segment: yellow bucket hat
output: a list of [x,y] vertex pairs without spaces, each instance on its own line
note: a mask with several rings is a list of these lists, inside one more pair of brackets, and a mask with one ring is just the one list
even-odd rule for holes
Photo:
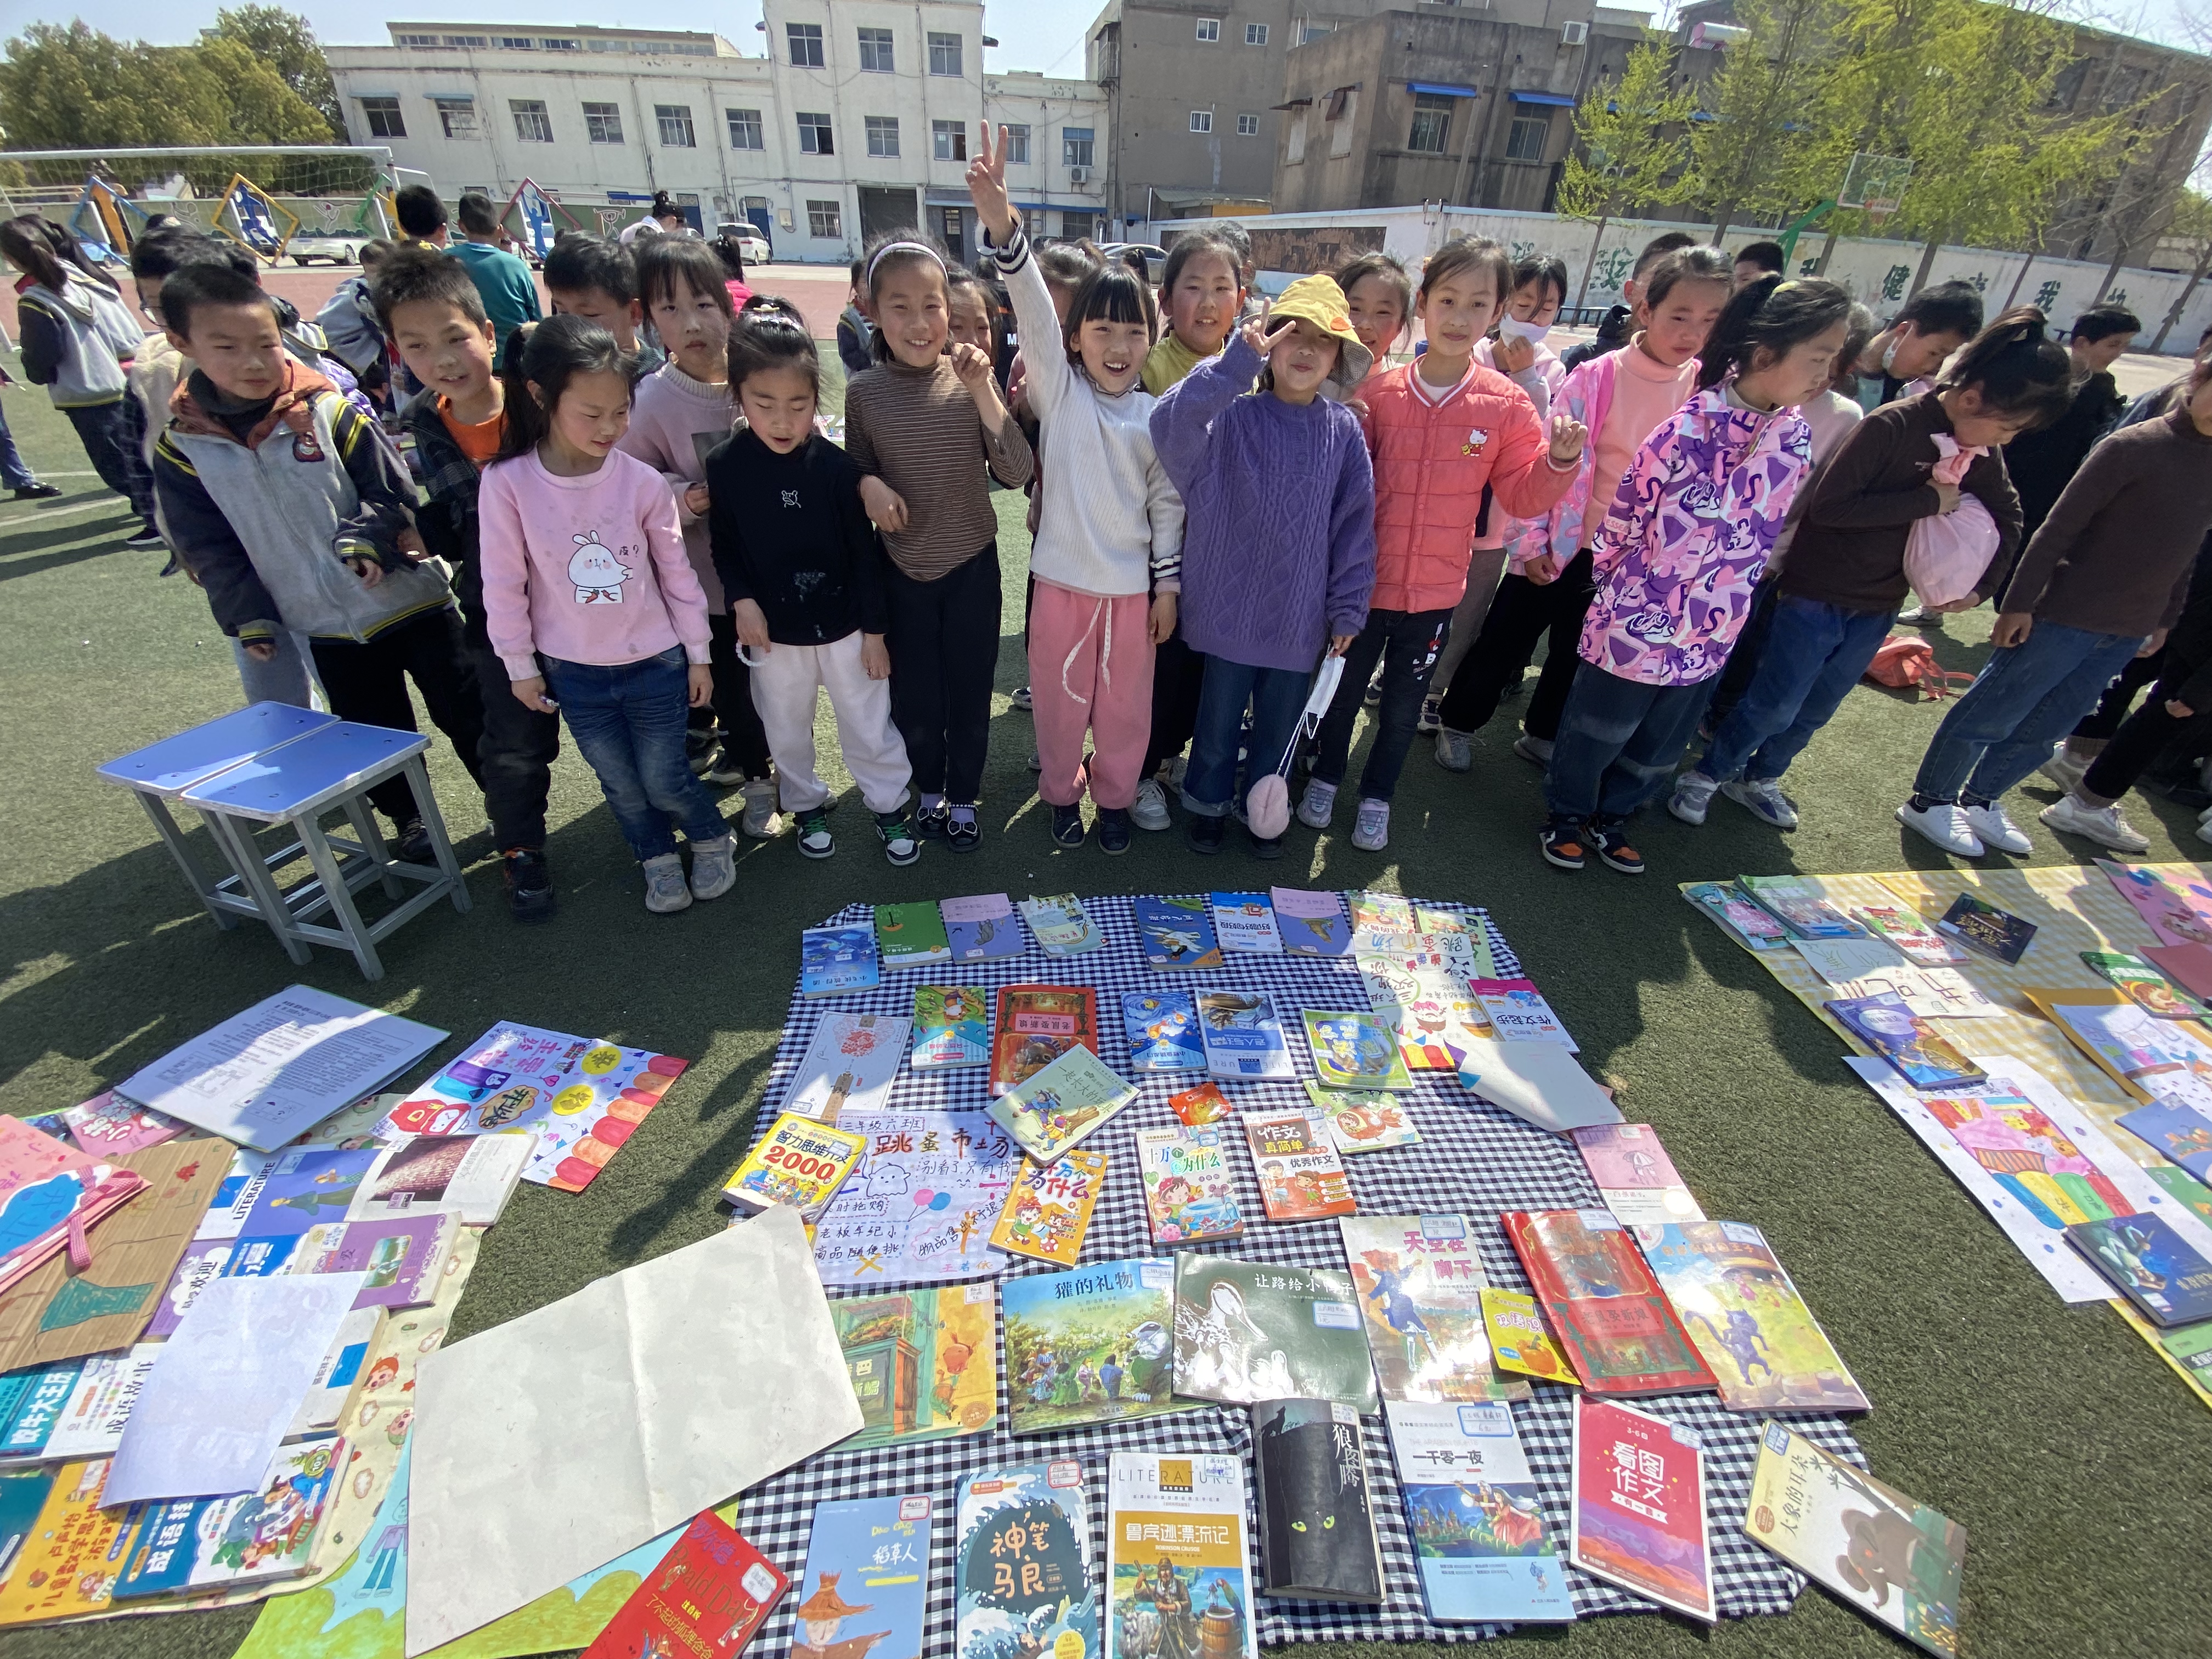
[[1365,377],[1372,365],[1372,354],[1358,337],[1349,319],[1346,299],[1338,283],[1331,276],[1319,275],[1301,277],[1291,284],[1274,301],[1267,317],[1269,329],[1285,319],[1310,322],[1331,335],[1340,343],[1338,369],[1329,378],[1339,386],[1354,386]]

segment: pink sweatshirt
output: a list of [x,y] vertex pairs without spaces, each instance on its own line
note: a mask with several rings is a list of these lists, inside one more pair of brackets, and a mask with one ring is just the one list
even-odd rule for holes
[[578,663],[615,666],[636,662],[682,643],[691,664],[709,662],[707,604],[679,533],[676,506],[666,481],[643,462],[617,450],[593,475],[556,477],[532,453],[494,465],[484,472],[480,487],[481,569],[489,640],[514,681],[538,676],[538,653]]
[[689,556],[712,615],[723,615],[728,608],[709,549],[708,519],[690,514],[682,500],[690,485],[704,483],[704,456],[730,436],[738,414],[734,395],[728,385],[711,386],[691,378],[671,361],[636,384],[629,428],[617,447],[659,471],[677,501],[678,518]]

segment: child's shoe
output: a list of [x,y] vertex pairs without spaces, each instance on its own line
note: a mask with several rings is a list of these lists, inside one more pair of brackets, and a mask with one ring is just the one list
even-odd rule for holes
[[123,544],[126,549],[136,550],[149,550],[166,547],[167,544],[161,532],[150,520],[143,525],[139,532],[125,538]]
[[2124,854],[2138,854],[2148,850],[2151,841],[2121,817],[2117,802],[2100,808],[2091,808],[2071,792],[2039,813],[2039,821],[2056,831],[2082,836],[2108,849]]
[[2070,753],[2064,741],[2061,740],[2054,748],[2051,756],[2038,766],[2037,771],[2067,793],[2071,793],[2081,783],[2092,763],[2089,759],[2077,757]]
[[950,817],[950,805],[940,800],[933,806],[925,803],[917,806],[913,816],[913,823],[916,834],[924,840],[945,840]]
[[557,906],[546,857],[541,849],[525,848],[506,848],[501,854],[503,882],[510,914],[517,922],[532,924],[551,919]]
[[680,855],[672,852],[645,860],[642,867],[647,884],[645,906],[653,914],[672,914],[690,907],[694,897],[686,881]]
[[735,881],[734,855],[738,833],[733,829],[715,838],[694,843],[690,883],[691,896],[698,901],[709,901],[726,894]]
[[1641,874],[1645,870],[1645,861],[1629,842],[1624,827],[1618,823],[1601,823],[1594,820],[1587,826],[1589,842],[1601,861],[1617,872],[1627,874]]
[[426,864],[435,861],[429,834],[422,817],[416,816],[405,820],[391,840],[389,849],[392,857],[400,862]]
[[1070,805],[1052,806],[1050,832],[1052,841],[1060,847],[1070,848],[1080,847],[1086,839],[1079,801]]
[[1164,831],[1171,826],[1171,820],[1163,786],[1156,777],[1147,777],[1139,783],[1134,801],[1129,811],[1129,816],[1135,827],[1149,831]]
[[1419,734],[1432,733],[1441,729],[1439,709],[1442,699],[1442,693],[1432,692],[1425,696],[1417,721],[1416,732]]
[[1439,726],[1435,734],[1435,756],[1437,764],[1449,771],[1465,773],[1472,768],[1471,744],[1468,734]]
[[1720,793],[1745,807],[1768,825],[1789,831],[1798,827],[1799,817],[1794,804],[1782,791],[1778,779],[1753,780],[1747,778],[1720,785]]
[[1025,711],[1033,711],[1033,696],[1031,687],[1026,684],[1018,688],[1010,694],[1010,703],[1012,708]]
[[898,810],[875,815],[876,828],[889,862],[895,866],[910,866],[918,860],[921,849],[920,843],[904,811]]
[[1985,850],[1983,843],[1968,823],[1964,810],[1954,802],[1942,802],[1922,808],[1909,801],[1894,810],[1897,821],[1948,854],[1972,858],[1980,858]]
[[1363,696],[1363,705],[1369,708],[1379,707],[1382,695],[1382,677],[1379,667],[1365,688]]
[[804,856],[812,859],[827,859],[834,854],[835,844],[827,809],[825,805],[805,810],[797,814],[797,839],[799,849]]
[[1104,854],[1118,856],[1127,852],[1132,841],[1131,811],[1127,809],[1103,807],[1098,810],[1096,827],[1099,848]]
[[739,788],[744,805],[739,827],[744,835],[754,839],[771,839],[780,835],[782,826],[777,802],[777,787],[773,779],[764,778],[744,781]]
[[974,852],[980,843],[980,829],[975,805],[948,806],[949,816],[945,825],[945,833],[948,850],[956,854]]
[[1361,851],[1374,852],[1384,849],[1388,846],[1390,802],[1364,798],[1360,802],[1352,841],[1354,847]]
[[1547,767],[1553,750],[1553,741],[1536,738],[1524,732],[1512,744],[1512,751],[1517,756],[1540,768]]
[[1339,786],[1316,779],[1309,779],[1297,812],[1298,822],[1317,831],[1329,829]]
[[1711,800],[1720,787],[1716,780],[1694,769],[1679,776],[1668,805],[1668,811],[1679,820],[1693,826],[1703,825],[1707,819]]
[[2033,851],[2033,841],[2011,820],[2001,803],[1993,801],[1978,805],[1960,804],[1967,827],[1989,848],[2015,856],[2027,856]]
[[1272,860],[1280,858],[1282,851],[1282,836],[1263,837],[1251,830],[1248,823],[1247,829],[1252,856],[1263,860]]
[[1206,855],[1218,854],[1222,851],[1225,835],[1225,817],[1193,813],[1186,818],[1186,844],[1191,851]]
[[1579,872],[1585,866],[1586,846],[1583,824],[1571,817],[1554,817],[1547,820],[1540,835],[1540,850],[1547,861],[1563,869]]

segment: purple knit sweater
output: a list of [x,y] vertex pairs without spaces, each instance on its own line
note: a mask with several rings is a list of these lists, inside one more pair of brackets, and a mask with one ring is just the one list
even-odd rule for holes
[[1245,665],[1306,672],[1314,668],[1330,635],[1358,634],[1364,625],[1375,573],[1374,488],[1371,465],[1357,417],[1343,405],[1322,400],[1294,406],[1267,392],[1248,393],[1263,363],[1256,352],[1233,336],[1225,352],[1201,364],[1161,398],[1150,419],[1155,450],[1188,508],[1182,557],[1182,635],[1192,649]]

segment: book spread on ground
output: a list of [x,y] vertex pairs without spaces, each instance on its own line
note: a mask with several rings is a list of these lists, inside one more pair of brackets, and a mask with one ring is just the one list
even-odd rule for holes
[[1269,893],[1285,951],[1293,955],[1342,956],[1350,946],[1350,932],[1339,896],[1332,891],[1275,887]]
[[1007,894],[1000,893],[942,900],[938,906],[954,961],[964,963],[1019,956],[1026,948],[1026,938]]
[[1656,1131],[1649,1125],[1621,1123],[1585,1126],[1570,1132],[1607,1208],[1626,1225],[1640,1225],[1704,1220],[1704,1213],[1676,1171]]
[[1985,1074],[1895,994],[1826,1001],[1823,1006],[1881,1059],[1889,1062],[1916,1090],[1940,1089],[1983,1080]]
[[1002,1094],[1072,1048],[1081,1048],[1097,1053],[1097,993],[1091,987],[1024,984],[999,987],[993,1040],[991,1093]]
[[260,1490],[238,1496],[180,1499],[143,1506],[124,1544],[112,1595],[117,1601],[230,1589],[253,1583],[295,1577],[310,1570],[313,1552],[336,1504],[334,1486],[347,1462],[347,1442],[327,1437],[283,1448]]
[[1485,1325],[1495,1361],[1501,1370],[1511,1371],[1577,1386],[1580,1381],[1553,1340],[1535,1298],[1524,1292],[1487,1286],[1480,1292]]
[[935,902],[917,902],[874,906],[874,927],[882,968],[893,970],[943,964],[954,960],[945,923]]
[[1350,1153],[1379,1151],[1419,1143],[1421,1138],[1413,1121],[1411,1104],[1393,1092],[1327,1089],[1307,1079],[1304,1082],[1310,1106],[1325,1115],[1339,1152]]
[[1194,1409],[1204,1402],[1174,1398],[1173,1294],[1175,1264],[1171,1258],[1136,1258],[1087,1266],[1070,1272],[1012,1275],[1001,1282],[1011,1432],[1020,1435]]
[[1139,1130],[1134,1137],[1152,1240],[1156,1246],[1184,1245],[1201,1240],[1237,1237],[1243,1231],[1243,1218],[1230,1166],[1228,1124],[1217,1123],[1199,1127],[1179,1125]]
[[1261,1534],[1259,1590],[1261,1595],[1380,1605],[1383,1585],[1358,1415],[1351,1407],[1324,1401],[1278,1400],[1252,1405],[1253,1459]]
[[1025,1077],[988,1106],[989,1115],[1039,1164],[1048,1164],[1099,1129],[1138,1097],[1139,1089],[1112,1071],[1090,1048],[1072,1047],[1046,1065]]
[[1552,1327],[1563,1341],[1585,1389],[1595,1395],[1640,1395],[1713,1389],[1717,1382],[1683,1331],[1662,1291],[1622,1226],[1607,1211],[1504,1212],[1498,1218],[1522,1263]]
[[1419,931],[1410,901],[1400,895],[1373,890],[1355,890],[1346,894],[1350,904],[1352,927],[1382,932],[1413,933]]
[[1543,1518],[1541,1498],[1516,1431],[1511,1407],[1502,1402],[1443,1403],[1391,1400],[1385,1403],[1391,1452],[1417,1556],[1427,1616],[1436,1623],[1563,1622],[1576,1617],[1561,1563]]
[[1203,1659],[1258,1659],[1246,1531],[1246,1481],[1242,1462],[1229,1455],[1121,1453],[1110,1456],[1105,1659],[1164,1659],[1170,1655],[1203,1656]]
[[1296,1075],[1279,1016],[1270,996],[1251,991],[1208,990],[1196,994],[1200,1032],[1211,1076],[1231,1079],[1288,1079]]
[[1095,1206],[1103,1190],[1109,1155],[1105,1152],[1080,1148],[1066,1152],[1051,1164],[1041,1166],[1025,1158],[992,1231],[989,1242],[996,1249],[1064,1267],[1074,1266]]
[[2028,948],[2038,930],[2035,925],[1987,902],[1969,891],[1960,895],[1936,925],[1937,928],[1988,956],[2008,964],[2016,964]]
[[1357,1205],[1325,1118],[1308,1107],[1272,1111],[1247,1108],[1241,1117],[1267,1218],[1277,1223],[1291,1223],[1356,1213]]
[[813,1509],[804,1571],[793,1614],[793,1659],[858,1659],[881,1648],[885,1659],[895,1655],[916,1659],[922,1650],[932,1538],[933,1500],[927,1493],[819,1502]]
[[1705,1501],[1702,1442],[1697,1431],[1632,1407],[1583,1396],[1576,1398],[1572,1461],[1571,1561],[1577,1567],[1709,1624],[1717,1620]]
[[1739,876],[1737,887],[1782,923],[1793,938],[1836,938],[1857,936],[1864,930],[1821,896],[1815,884],[1800,876]]
[[118,1097],[113,1091],[105,1091],[76,1106],[67,1109],[60,1115],[69,1134],[79,1150],[97,1157],[112,1158],[165,1142],[183,1133],[187,1125],[161,1113],[150,1112]]
[[1486,1279],[1466,1216],[1453,1213],[1405,1216],[1346,1216],[1339,1221],[1343,1246],[1358,1293],[1379,1391],[1385,1399],[1454,1401],[1527,1396],[1528,1384],[1501,1384],[1493,1374],[1480,1301]]
[[1084,953],[1101,947],[1105,939],[1073,894],[1024,899],[1020,905],[1020,914],[1042,947],[1050,955],[1063,957]]
[[2069,1225],[2068,1240],[2155,1325],[2170,1328],[2212,1320],[2212,1264],[2176,1234],[2159,1216],[2139,1213]]
[[1763,953],[1788,949],[1790,940],[1790,931],[1769,913],[1730,886],[1709,882],[1686,884],[1681,890],[1686,899],[1747,948]]
[[873,928],[864,925],[830,927],[802,930],[801,940],[801,992],[807,996],[829,996],[874,988],[881,980]]
[[2082,951],[2082,962],[2149,1013],[2159,1018],[2202,1020],[2212,1015],[2204,1004],[2142,957],[2122,952]]
[[1101,1609],[1082,1466],[1073,1458],[977,1471],[962,1478],[957,1492],[957,1540],[954,1564],[957,1659],[1006,1659],[1009,1655],[1095,1656],[1101,1642]]
[[1185,1396],[1242,1404],[1282,1397],[1336,1400],[1370,1414],[1378,1398],[1354,1286],[1349,1273],[1244,1261],[1185,1251],[1177,1255],[1175,1316],[1176,1390]]
[[1194,1001],[1187,991],[1128,991],[1121,997],[1125,1034],[1129,1048],[1131,1069],[1140,1073],[1178,1073],[1203,1072],[1206,1064]]
[[647,1577],[586,1650],[582,1659],[635,1659],[641,1655],[713,1654],[716,1659],[736,1659],[789,1585],[786,1576],[721,1517],[710,1511],[695,1516],[676,1544]]
[[1899,902],[1856,907],[1852,914],[1874,933],[1887,941],[1918,967],[1952,967],[1969,960],[1969,953],[1952,945],[1944,934],[1936,930],[1916,909]]
[[1496,1042],[1550,1042],[1564,1047],[1571,1054],[1579,1048],[1534,983],[1525,979],[1475,978],[1468,981],[1468,988],[1488,1020]]
[[1210,892],[1209,896],[1216,934],[1224,951],[1279,954],[1284,951],[1283,942],[1268,896],[1263,892]]
[[990,1008],[987,994],[981,988],[927,984],[915,988],[912,1064],[916,1071],[988,1066],[990,1058],[988,1027]]
[[736,1205],[755,1212],[779,1204],[796,1209],[809,1220],[817,1218],[860,1160],[868,1143],[866,1136],[787,1111],[780,1115],[767,1133],[748,1152],[725,1182],[723,1192]]
[[997,1419],[996,1303],[990,1280],[834,1299],[827,1304],[862,1419],[862,1428],[840,1443],[843,1450],[988,1432]]
[[1146,963],[1158,969],[1174,970],[1218,969],[1224,965],[1223,954],[1204,900],[1188,896],[1155,896],[1140,895],[1132,899],[1133,913]]
[[1414,1086],[1399,1049],[1393,1024],[1373,1012],[1305,1009],[1300,1013],[1318,1085],[1328,1090],[1409,1091]]
[[1635,1229],[1643,1255],[1718,1384],[1723,1403],[1731,1411],[1866,1411],[1869,1403],[1756,1226],[1743,1223],[1701,1220]]
[[489,1226],[495,1223],[538,1146],[536,1137],[528,1132],[499,1132],[475,1137],[413,1138],[392,1146],[365,1180],[346,1216],[347,1220],[367,1222],[393,1219],[434,1210],[450,1211],[465,1226]]

